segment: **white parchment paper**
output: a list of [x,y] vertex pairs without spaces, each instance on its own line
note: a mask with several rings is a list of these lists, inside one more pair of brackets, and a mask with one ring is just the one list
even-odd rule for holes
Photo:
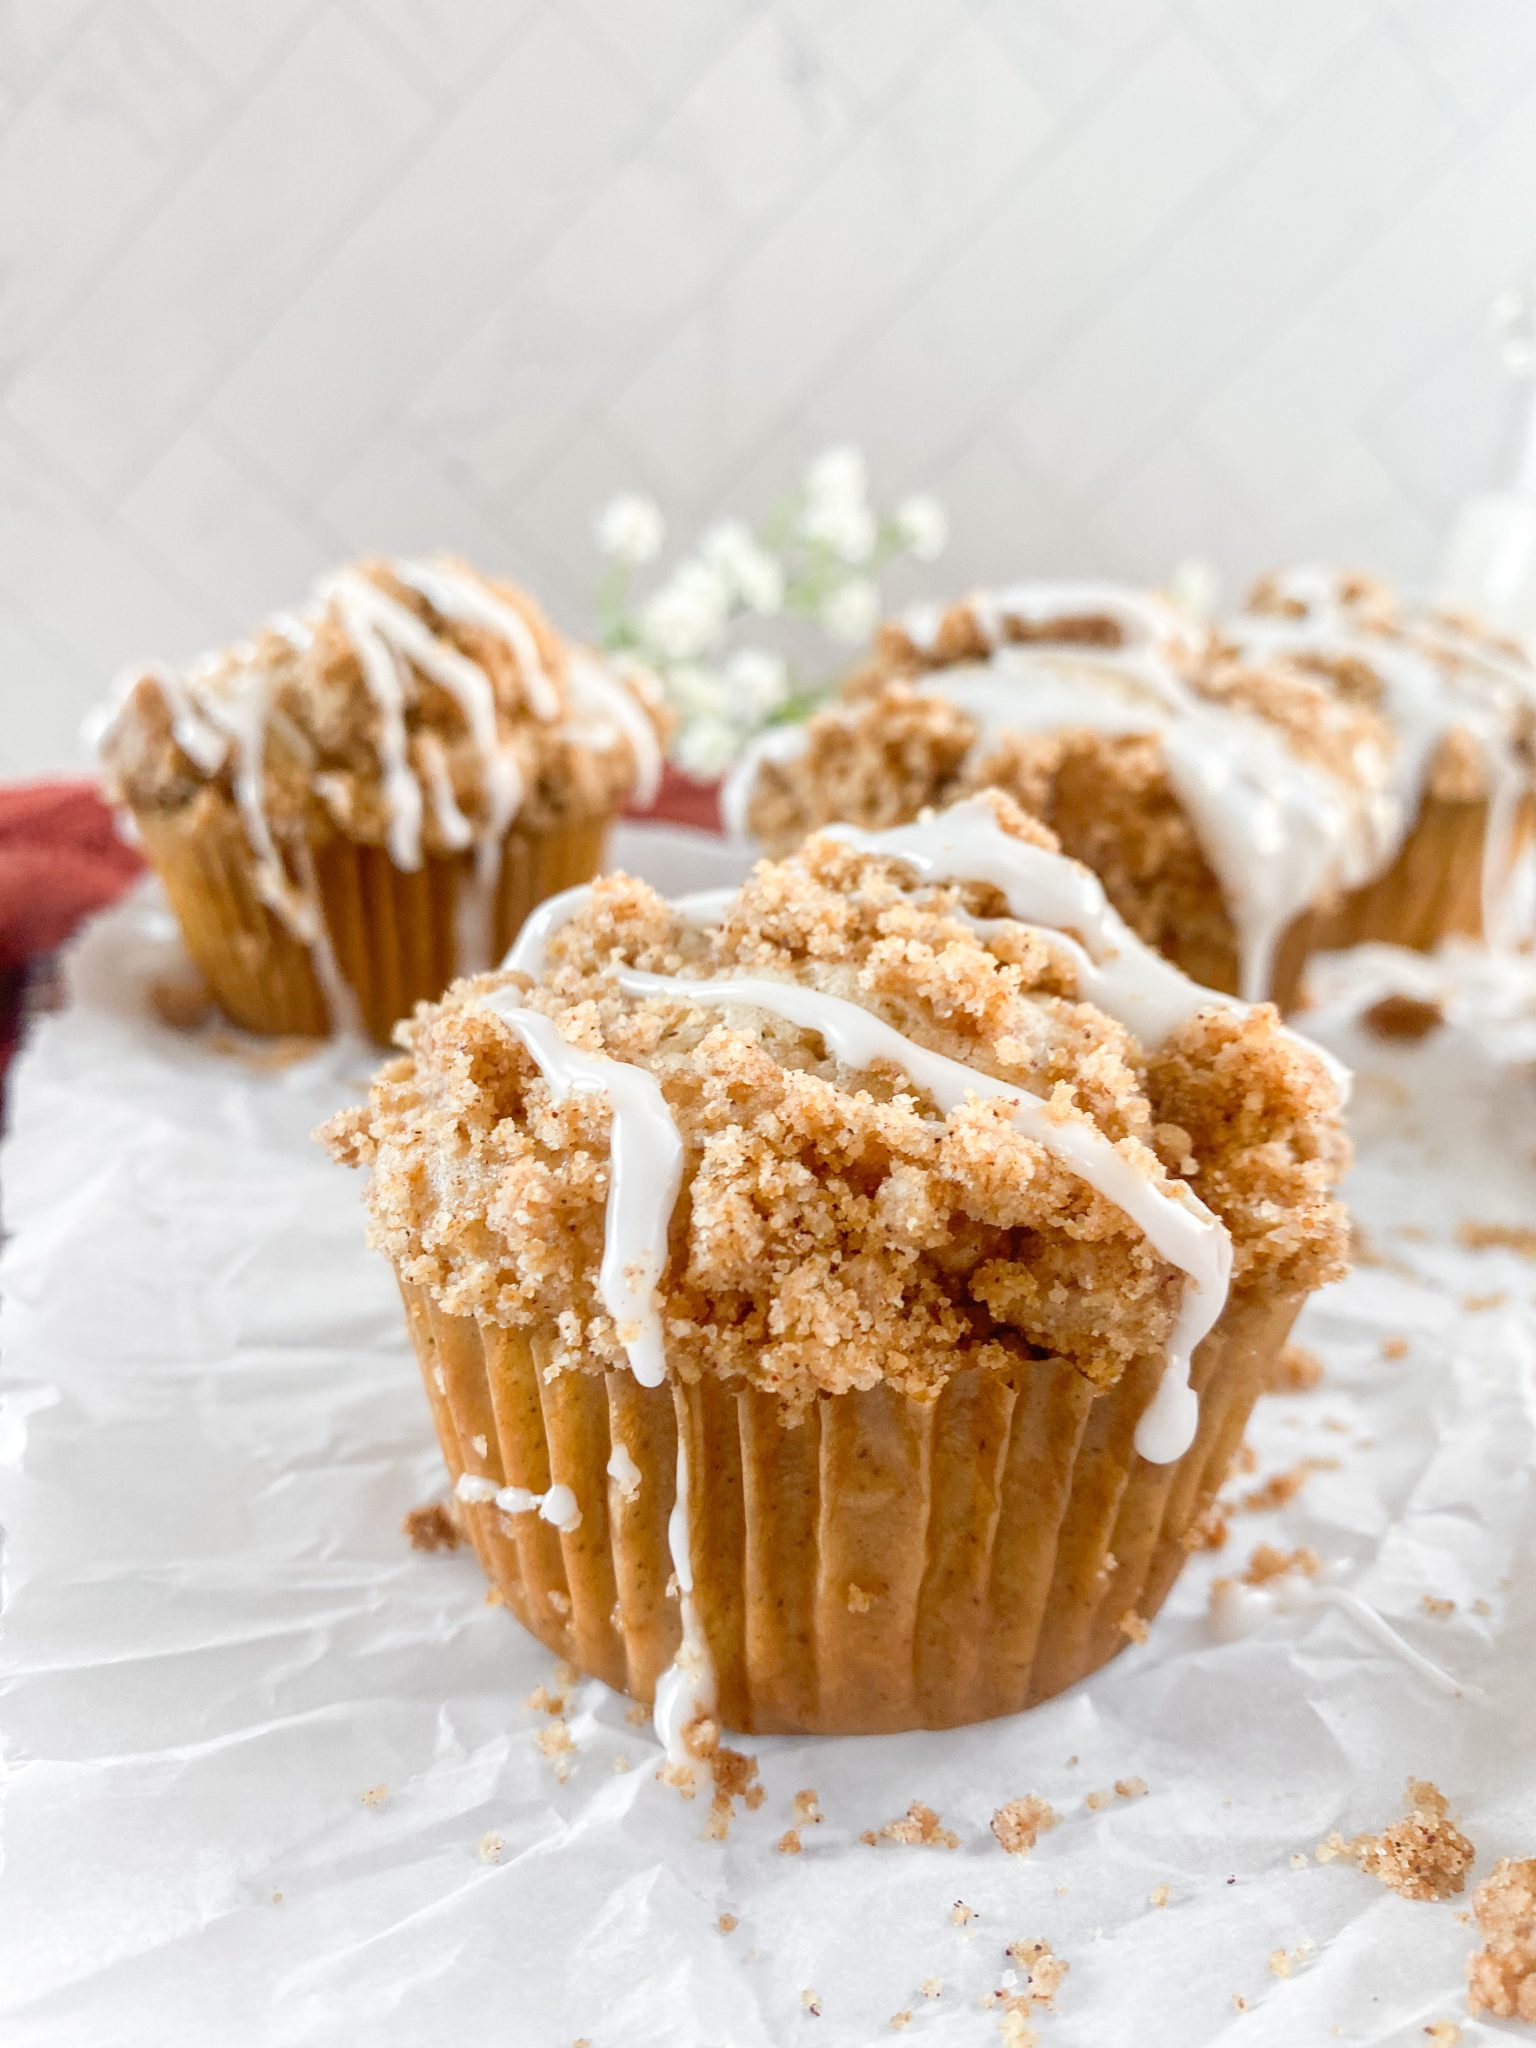
[[[1000,2033],[982,1998],[1005,1979],[1007,1942],[1044,1935],[1071,1969],[1041,2036],[1052,2048],[1419,2042],[1429,2021],[1462,2015],[1461,1974],[1474,1936],[1451,1905],[1408,1903],[1344,1864],[1292,1866],[1332,1829],[1377,1828],[1400,1813],[1408,1774],[1435,1778],[1478,1848],[1478,1873],[1536,1843],[1536,1266],[1512,1252],[1459,1247],[1459,1221],[1536,1222],[1536,984],[1531,977],[1364,953],[1335,969],[1313,1027],[1359,1068],[1351,1196],[1376,1260],[1309,1308],[1302,1333],[1327,1365],[1319,1390],[1269,1399],[1252,1427],[1259,1481],[1308,1457],[1328,1461],[1279,1514],[1235,1514],[1226,1553],[1194,1560],[1151,1637],[1086,1686],[1025,1716],[961,1732],[868,1740],[755,1740],[768,1799],[720,1844],[702,1839],[703,1813],[654,1781],[655,1744],[595,1682],[572,1700],[573,1771],[559,1783],[525,1701],[552,1661],[484,1596],[472,1556],[413,1554],[400,1516],[439,1491],[442,1473],[387,1270],[363,1249],[359,1187],[312,1146],[311,1127],[359,1086],[360,1066],[333,1054],[267,1075],[149,1018],[143,989],[177,951],[150,893],[100,921],[75,952],[68,1010],[41,1023],[14,1077],[6,1148],[0,1519],[6,1531],[0,1718],[8,1759],[0,1901],[0,2038],[8,2048],[277,2044],[837,2044],[878,2042],[907,2008],[913,2041],[985,2044]],[[1317,1596],[1224,1643],[1205,1616],[1212,1575],[1240,1569],[1258,1540],[1315,1546],[1347,1604]],[[1349,1023],[1363,999],[1407,978],[1448,1000],[1448,1025],[1415,1048],[1386,1047]],[[619,856],[672,888],[729,880],[724,851],[676,833],[632,831]],[[1026,1859],[1004,1856],[987,1828],[995,1807],[1036,1792],[1062,1815]],[[916,1798],[936,1807],[958,1850],[859,1842]],[[827,1815],[795,1857],[775,1849],[806,1786]],[[1137,1776],[1149,1791],[1093,1809],[1085,1796]],[[1269,1971],[1275,1950],[1304,1951],[1286,1979]]]

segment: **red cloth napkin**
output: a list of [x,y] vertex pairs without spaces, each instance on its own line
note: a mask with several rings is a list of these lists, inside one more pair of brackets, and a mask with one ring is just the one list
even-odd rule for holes
[[[36,964],[57,950],[86,918],[116,900],[142,872],[142,858],[118,836],[110,810],[94,782],[73,779],[0,787],[0,1079],[14,1050],[21,1027],[29,975]],[[654,809],[639,815],[714,831],[720,830],[716,786],[695,782],[669,767]]]
[[118,837],[111,812],[96,785],[83,779],[0,787],[0,1078],[4,1073],[20,1030],[29,975],[35,963],[58,949],[85,918],[118,898],[142,870],[141,857]]

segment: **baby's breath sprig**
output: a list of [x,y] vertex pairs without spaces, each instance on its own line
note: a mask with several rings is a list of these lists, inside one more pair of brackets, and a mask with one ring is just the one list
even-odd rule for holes
[[850,647],[866,642],[880,616],[879,574],[901,555],[929,563],[942,553],[948,538],[948,515],[932,496],[911,496],[883,515],[870,506],[865,460],[857,448],[837,445],[812,461],[798,487],[755,528],[735,519],[717,520],[649,593],[636,593],[636,572],[658,559],[666,537],[661,509],[643,495],[619,494],[609,501],[595,521],[596,542],[609,563],[596,594],[601,640],[607,650],[654,671],[679,718],[673,756],[686,771],[706,780],[723,772],[752,737],[767,725],[802,719],[829,690],[835,677],[803,673],[777,648],[740,638],[743,619],[799,621]]

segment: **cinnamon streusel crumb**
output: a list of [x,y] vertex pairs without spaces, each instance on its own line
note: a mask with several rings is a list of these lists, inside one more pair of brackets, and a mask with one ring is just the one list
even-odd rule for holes
[[903,1816],[884,1825],[879,1831],[880,1838],[907,1845],[928,1846],[952,1849],[959,1847],[959,1835],[941,1825],[939,1817],[935,1810],[915,1800]]
[[1007,1803],[995,1811],[991,1819],[991,1832],[1009,1855],[1026,1855],[1034,1846],[1040,1834],[1055,1828],[1060,1817],[1049,1803],[1035,1795],[1027,1795]]
[[1270,1391],[1275,1392],[1296,1392],[1313,1390],[1322,1381],[1324,1366],[1315,1352],[1299,1344],[1289,1343],[1281,1350]]
[[431,1553],[459,1548],[466,1539],[448,1507],[439,1501],[408,1510],[402,1521],[402,1530],[414,1550]]
[[1496,2017],[1536,2023],[1536,1858],[1517,1859],[1503,1858],[1473,1896],[1473,1913],[1485,1944],[1468,1960],[1468,2008],[1474,2015],[1484,2011]]
[[1335,1833],[1316,1851],[1319,1862],[1346,1856],[1406,1899],[1439,1901],[1462,1891],[1475,1854],[1473,1846],[1449,1818],[1447,1801],[1430,1780],[1408,1780],[1409,1813],[1376,1835],[1362,1834],[1349,1841]]

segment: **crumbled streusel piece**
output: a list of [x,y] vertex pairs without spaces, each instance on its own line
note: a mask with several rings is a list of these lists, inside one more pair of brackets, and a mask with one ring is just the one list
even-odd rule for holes
[[365,1790],[361,1797],[362,1803],[371,1809],[378,1809],[389,1797],[389,1787],[387,1783],[379,1783]]
[[1457,1605],[1454,1599],[1424,1593],[1421,1597],[1421,1607],[1426,1614],[1436,1619],[1445,1619],[1454,1614]]
[[1310,1391],[1320,1383],[1323,1376],[1323,1363],[1316,1353],[1300,1344],[1290,1343],[1281,1350],[1270,1390],[1274,1392],[1291,1392]]
[[1042,1937],[1028,1940],[1019,1939],[1009,1943],[1006,1952],[1028,1974],[1027,1995],[1031,2002],[1052,2009],[1055,1996],[1069,1970],[1069,1964],[1054,1954],[1049,1942]]
[[789,1829],[782,1834],[776,1844],[778,1853],[786,1855],[799,1855],[803,1848],[802,1837],[797,1829]]
[[965,1926],[975,1921],[978,1917],[976,1911],[963,1901],[956,1900],[950,1912],[951,1923],[957,1926]]
[[1389,993],[1362,1012],[1360,1022],[1377,1037],[1391,1041],[1419,1042],[1444,1023],[1444,1008],[1437,1000],[1423,999],[1400,993]]
[[1119,1618],[1118,1629],[1134,1644],[1144,1644],[1148,1639],[1149,1632],[1148,1625],[1144,1618],[1133,1610],[1129,1610]]
[[822,2007],[820,1995],[816,1990],[808,1988],[801,1992],[801,2004],[806,2013],[813,2017],[821,2017]]
[[935,1810],[920,1802],[913,1801],[905,1815],[884,1825],[878,1832],[882,1838],[901,1844],[955,1849],[959,1844],[959,1836],[942,1826]]
[[793,1800],[793,1809],[798,1826],[821,1824],[824,1819],[817,1793],[813,1788],[806,1788],[796,1793]]
[[1060,1817],[1049,1803],[1036,1795],[1026,1795],[1007,1803],[996,1810],[991,1819],[991,1832],[1009,1855],[1026,1855],[1034,1846],[1040,1834],[1054,1828]]
[[845,1598],[846,1604],[850,1612],[862,1614],[868,1612],[873,1604],[872,1594],[851,1581],[846,1589]]
[[1269,1959],[1269,1972],[1278,1977],[1287,1978],[1313,1954],[1314,1945],[1309,1939],[1305,1939],[1290,1951],[1280,1947],[1273,1951]]
[[738,1917],[730,1913],[723,1913],[718,1917],[717,1926],[720,1932],[728,1934],[736,1930],[739,1924]]
[[1471,1844],[1449,1818],[1447,1801],[1430,1780],[1408,1780],[1409,1813],[1376,1835],[1362,1834],[1350,1841],[1335,1832],[1315,1852],[1320,1863],[1346,1856],[1407,1899],[1440,1900],[1462,1891],[1475,1852]]
[[921,1995],[926,1999],[936,1999],[941,1995],[943,1988],[943,1980],[935,1975],[924,1978],[919,1987]]
[[1160,1909],[1168,1905],[1171,1894],[1171,1887],[1166,1881],[1155,1886],[1148,1896],[1148,1902],[1152,1907]]
[[500,1863],[505,1845],[502,1836],[493,1832],[488,1832],[481,1839],[477,1846],[477,1855],[482,1862],[491,1863]]
[[414,1550],[430,1553],[453,1550],[461,1546],[466,1539],[445,1503],[435,1502],[408,1510],[402,1521],[402,1530]]
[[1114,1787],[1115,1795],[1127,1801],[1147,1796],[1148,1788],[1144,1780],[1138,1776],[1115,1780]]
[[1399,1362],[1408,1355],[1411,1348],[1408,1339],[1399,1335],[1389,1335],[1382,1340],[1381,1351],[1383,1358],[1389,1362]]
[[1468,2009],[1474,2014],[1486,2012],[1498,2017],[1536,2023],[1536,1858],[1517,1859],[1503,1858],[1473,1894],[1473,1912],[1485,1943],[1468,1961]]
[[1432,2048],[1457,2048],[1462,2038],[1461,2028],[1455,2023],[1447,2019],[1441,2019],[1427,2024],[1423,2031]]
[[1267,1512],[1287,1506],[1296,1496],[1314,1472],[1338,1469],[1339,1459],[1312,1456],[1302,1459],[1296,1466],[1280,1472],[1242,1496],[1238,1504],[1245,1512]]
[[1462,1248],[1470,1250],[1508,1249],[1525,1258],[1536,1260],[1536,1225],[1494,1223],[1465,1220],[1457,1224],[1456,1240]]

